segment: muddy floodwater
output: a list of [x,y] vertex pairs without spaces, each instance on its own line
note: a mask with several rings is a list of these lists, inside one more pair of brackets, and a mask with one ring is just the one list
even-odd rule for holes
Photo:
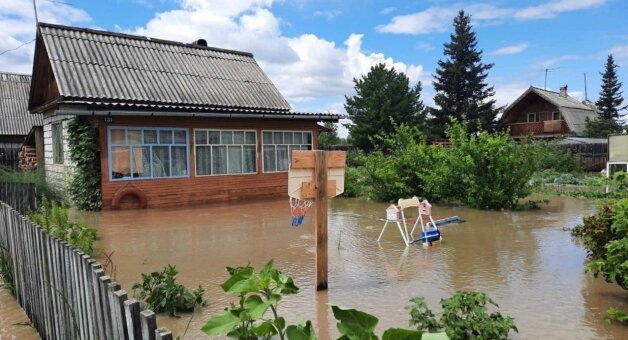
[[98,229],[101,238],[97,245],[97,254],[114,252],[113,259],[116,266],[116,278],[128,292],[133,283],[141,281],[140,274],[158,270],[167,264],[177,265],[180,281],[190,288],[200,284],[207,290],[208,306],[193,315],[187,314],[180,318],[161,317],[158,324],[168,327],[177,335],[183,334],[190,321],[186,339],[203,337],[200,329],[213,314],[222,310],[232,299],[224,295],[219,286],[228,277],[224,267],[251,264],[258,268],[270,259],[274,259],[277,267],[292,277],[301,289],[299,294],[286,297],[279,310],[292,323],[300,318],[312,320],[321,339],[329,339],[338,335],[329,304],[361,309],[379,317],[378,334],[390,326],[407,327],[408,314],[403,308],[412,297],[423,296],[434,311],[440,311],[439,301],[459,290],[476,290],[486,292],[499,304],[501,312],[514,317],[520,333],[510,333],[514,339],[628,339],[628,328],[606,323],[603,315],[610,306],[628,308],[628,294],[617,286],[584,274],[585,250],[563,229],[575,226],[594,210],[590,201],[556,197],[539,211],[514,212],[486,211],[435,205],[433,213],[438,217],[458,215],[467,222],[442,226],[443,242],[425,249],[421,245],[405,247],[397,228],[388,228],[381,242],[376,242],[383,223],[375,219],[384,217],[387,204],[354,199],[336,198],[330,202],[329,229],[329,291],[316,293],[314,286],[315,265],[312,217],[307,216],[301,228],[290,227],[290,213],[287,199],[174,208],[77,214],[79,218]]

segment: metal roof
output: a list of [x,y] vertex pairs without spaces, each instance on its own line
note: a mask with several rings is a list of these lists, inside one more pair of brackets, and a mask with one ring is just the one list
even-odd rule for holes
[[534,93],[557,107],[572,132],[579,133],[584,131],[586,119],[588,118],[591,120],[599,118],[593,107],[587,105],[568,95],[566,97],[562,97],[559,93],[530,86],[527,90],[505,109],[501,120],[504,121],[508,115],[511,109],[515,107],[520,101],[531,93]]
[[569,136],[558,142],[560,144],[608,144],[608,139],[606,138],[593,138],[577,137],[573,137]]
[[30,114],[27,109],[31,79],[31,75],[26,75],[0,72],[0,135],[9,135],[26,136],[33,126],[42,126],[42,114]]
[[278,113],[290,111],[290,106],[260,67],[250,53],[194,45],[111,32],[40,23],[39,30],[51,64],[63,102],[107,104],[111,102],[128,105],[161,105],[165,107],[184,107],[192,109],[209,109],[224,108],[274,111]]

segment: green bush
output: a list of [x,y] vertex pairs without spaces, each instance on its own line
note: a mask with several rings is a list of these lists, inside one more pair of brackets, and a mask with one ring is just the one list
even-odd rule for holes
[[2,284],[0,284],[0,288],[8,289],[12,296],[15,296],[15,288],[14,284],[13,271],[12,271],[10,254],[8,250],[4,245],[0,244],[0,277],[2,280]]
[[98,142],[98,130],[90,126],[89,122],[83,118],[78,118],[70,121],[68,125],[68,142],[70,159],[76,165],[68,187],[68,191],[73,202],[79,209],[86,210],[100,210],[102,205],[101,188],[100,146]]
[[178,312],[192,312],[197,306],[201,306],[205,304],[203,299],[204,289],[199,285],[195,290],[190,291],[182,285],[176,282],[177,271],[175,266],[168,265],[159,272],[153,272],[149,274],[142,274],[142,283],[136,283],[131,287],[134,291],[134,297],[142,302],[144,308],[150,309],[156,313],[168,312],[171,316],[176,316]]
[[560,173],[583,173],[583,166],[582,161],[579,155],[572,152],[567,148],[560,145],[555,141],[544,141],[537,140],[531,141],[533,144],[533,151],[537,154],[538,160],[538,170],[544,170],[551,169]]
[[45,229],[53,236],[61,239],[76,247],[87,254],[91,254],[93,250],[93,244],[97,236],[96,230],[89,228],[85,225],[79,222],[70,221],[68,215],[68,208],[53,201],[50,201],[46,196],[42,196],[39,202],[37,211],[28,213],[28,218],[34,223]]
[[38,195],[43,195],[53,200],[57,201],[61,201],[61,194],[57,189],[47,183],[43,167],[41,167],[31,170],[19,170],[13,169],[0,165],[0,181],[10,183],[24,183],[28,184],[30,183],[34,184]]

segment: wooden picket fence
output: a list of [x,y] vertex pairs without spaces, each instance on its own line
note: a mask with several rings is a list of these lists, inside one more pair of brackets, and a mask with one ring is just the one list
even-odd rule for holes
[[104,272],[102,265],[88,255],[63,241],[52,236],[42,228],[32,223],[6,203],[0,202],[0,251],[8,254],[17,300],[24,310],[42,339],[102,339],[149,340],[172,339],[172,333],[164,328],[157,328],[155,312],[150,311],[141,311],[139,302],[133,299],[129,299],[126,292]]
[[37,199],[37,192],[35,184],[31,183],[20,183],[0,182],[0,201],[4,202],[12,207],[16,210],[24,214],[28,211],[36,211],[38,202]]

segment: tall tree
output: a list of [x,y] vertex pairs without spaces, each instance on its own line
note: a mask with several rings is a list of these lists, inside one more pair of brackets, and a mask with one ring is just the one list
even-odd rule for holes
[[338,134],[337,126],[331,122],[325,122],[324,125],[327,131],[320,132],[318,136],[318,143],[319,147],[324,149],[332,145],[340,144],[342,141]]
[[483,51],[477,49],[477,39],[470,23],[470,17],[462,9],[453,21],[454,31],[450,36],[450,42],[444,45],[445,60],[439,60],[433,84],[437,93],[434,98],[435,103],[438,107],[432,110],[432,123],[434,133],[442,137],[446,126],[452,117],[460,121],[468,120],[467,129],[471,132],[477,131],[478,126],[475,121],[480,121],[480,127],[484,129],[490,128],[499,110],[495,108],[494,88],[486,83],[488,72],[494,64],[483,64],[481,60]]
[[596,103],[600,116],[600,118],[609,120],[612,119],[617,119],[621,116],[619,112],[628,106],[621,107],[623,100],[621,88],[622,84],[618,79],[617,74],[617,70],[618,66],[615,63],[612,54],[609,54],[605,65],[605,70],[602,74],[602,86],[599,98]]
[[360,79],[354,79],[356,95],[349,97],[345,95],[346,101],[345,108],[352,122],[346,126],[349,130],[349,141],[356,147],[366,152],[373,150],[376,146],[371,138],[381,133],[392,133],[395,129],[395,124],[405,123],[423,128],[426,113],[425,107],[420,97],[421,87],[420,81],[412,88],[408,77],[403,73],[399,73],[393,68],[388,69],[384,64],[379,64],[372,67],[367,75],[363,75]]

